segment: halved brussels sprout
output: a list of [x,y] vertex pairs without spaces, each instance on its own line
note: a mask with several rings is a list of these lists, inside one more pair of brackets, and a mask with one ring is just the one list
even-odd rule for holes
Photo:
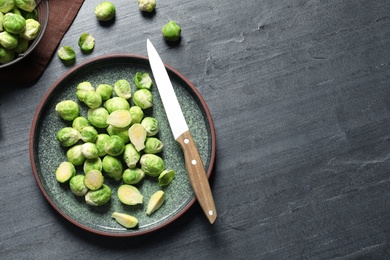
[[78,174],[80,175],[76,175],[70,179],[69,185],[72,192],[74,194],[77,196],[83,196],[88,192],[88,188],[84,185],[84,179],[85,177],[86,176]]
[[117,128],[124,128],[129,126],[131,122],[132,118],[131,119],[131,114],[129,110],[116,110],[107,116],[107,124],[111,125]]
[[138,219],[135,217],[128,214],[116,212],[115,211],[112,215],[112,219],[113,218],[121,225],[127,228],[133,228],[137,226],[138,224]]
[[108,155],[107,155],[103,158],[102,163],[103,171],[107,176],[112,178],[118,181],[121,180],[122,176],[123,170],[122,162],[116,157]]
[[76,174],[76,170],[74,166],[71,162],[62,162],[58,167],[55,172],[57,181],[61,183],[64,183],[68,181]]
[[81,139],[81,135],[80,132],[75,129],[71,127],[64,127],[58,131],[56,136],[57,140],[61,143],[61,145],[65,147],[69,147],[75,144]]
[[153,194],[148,202],[146,213],[148,215],[150,215],[161,207],[165,200],[165,192],[161,190],[159,190]]
[[130,83],[126,80],[124,79],[120,79],[114,83],[114,90],[115,94],[119,97],[121,97],[127,100],[131,98],[131,87]]
[[110,114],[113,112],[117,110],[129,110],[130,106],[129,102],[125,99],[121,97],[113,97],[109,99],[104,103],[105,110],[106,109]]
[[138,89],[146,89],[150,90],[153,84],[150,75],[149,77],[149,73],[145,72],[146,73],[137,72],[135,76],[134,77],[134,81]]
[[143,196],[138,189],[134,186],[127,184],[122,184],[118,189],[117,194],[120,201],[124,204],[129,205],[133,205],[142,204],[143,202]]
[[129,134],[129,138],[131,142],[134,146],[137,151],[140,151],[145,148],[145,141],[147,136],[147,132],[145,128],[145,127],[140,124],[134,124],[129,128],[128,132]]
[[116,135],[113,135],[108,138],[105,143],[105,147],[104,147],[107,154],[113,156],[117,156],[123,153],[123,152],[125,148],[125,144],[122,138]]
[[102,173],[98,170],[91,170],[85,174],[84,183],[84,184],[88,189],[92,190],[96,190],[102,187],[104,182],[104,177]]
[[174,171],[170,169],[166,169],[160,174],[158,178],[158,182],[159,186],[166,186],[170,184],[171,182],[175,177],[175,173]]
[[88,191],[86,195],[85,196],[85,200],[87,204],[95,206],[100,206],[105,204],[110,201],[112,193],[110,187],[105,184],[103,184],[103,185],[100,189],[93,191],[92,190]]
[[141,169],[137,168],[132,168],[134,169],[126,169],[123,173],[122,177],[125,184],[136,184],[140,182],[144,177],[145,175],[143,171]]
[[145,143],[145,147],[143,151],[148,154],[156,154],[161,152],[163,148],[163,143],[158,139],[154,137],[147,137]]
[[57,54],[61,60],[66,61],[71,61],[75,59],[76,54],[74,50],[71,46],[63,46],[58,49]]
[[80,37],[78,41],[78,44],[82,51],[88,52],[92,50],[94,48],[95,42],[95,38],[93,36],[88,33],[83,33]]
[[134,104],[138,106],[142,109],[146,109],[152,107],[153,105],[153,97],[151,92],[147,89],[140,89],[136,91],[133,96],[133,100]]
[[132,143],[128,143],[130,144],[126,144],[125,147],[123,154],[123,159],[126,164],[129,168],[134,168],[138,162],[141,156]]
[[160,156],[152,154],[143,154],[140,159],[141,169],[143,170],[145,174],[150,176],[153,177],[158,177],[164,169],[165,168],[163,159]]
[[141,121],[141,125],[145,128],[147,132],[147,136],[153,136],[157,134],[159,130],[159,124],[157,119],[153,117],[146,117]]
[[61,118],[67,121],[72,121],[77,117],[79,116],[80,110],[79,105],[75,102],[72,100],[63,100],[56,105],[55,109]]
[[90,109],[89,108],[87,117],[91,125],[92,125],[98,128],[105,128],[108,126],[107,122],[108,112],[105,108],[101,107],[97,107],[99,108]]

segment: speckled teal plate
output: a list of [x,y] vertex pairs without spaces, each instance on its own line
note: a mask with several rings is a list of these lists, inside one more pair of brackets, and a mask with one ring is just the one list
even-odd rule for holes
[[[53,84],[40,103],[33,121],[30,136],[30,158],[35,178],[41,191],[50,204],[65,218],[79,227],[94,233],[110,236],[134,236],[148,233],[163,227],[172,222],[189,209],[195,201],[195,197],[189,182],[185,167],[183,153],[173,137],[156,87],[152,89],[154,107],[144,112],[158,119],[160,126],[158,137],[165,144],[161,154],[167,168],[175,169],[176,177],[169,186],[163,188],[166,193],[166,200],[161,208],[150,216],[146,216],[146,204],[152,194],[160,188],[155,178],[146,177],[142,182],[136,185],[144,196],[144,205],[134,206],[123,205],[116,197],[117,189],[121,183],[105,177],[105,183],[111,187],[113,194],[109,203],[99,207],[90,206],[85,203],[83,197],[76,197],[70,190],[68,184],[61,184],[56,181],[55,170],[62,161],[66,161],[66,149],[62,147],[56,139],[56,134],[61,127],[70,126],[69,122],[62,121],[55,111],[55,105],[62,100],[71,99],[78,102],[75,95],[77,84],[83,81],[89,81],[95,86],[102,83],[113,84],[120,79],[125,79],[132,83],[135,72],[147,72],[152,75],[148,59],[142,56],[118,54],[119,55],[108,55],[92,59],[73,68]],[[209,178],[214,164],[215,154],[215,133],[211,115],[203,98],[192,84],[176,70],[166,64],[171,80],[184,114],[205,166]],[[115,211],[131,214],[139,219],[139,224],[137,228],[127,229],[118,224],[110,215]],[[81,104],[81,115],[86,116],[87,108]],[[78,167],[77,172],[82,175],[82,169]]]

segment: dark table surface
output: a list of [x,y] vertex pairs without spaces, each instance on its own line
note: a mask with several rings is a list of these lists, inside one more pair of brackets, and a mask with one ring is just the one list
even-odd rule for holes
[[[325,1],[315,0],[180,1],[174,0],[158,1],[154,15],[144,15],[138,10],[137,1],[113,1],[117,7],[117,18],[111,26],[101,26],[94,18],[93,9],[101,1],[89,0],[84,3],[78,15],[60,45],[75,45],[81,33],[88,32],[96,37],[96,47],[91,54],[82,54],[78,49],[76,65],[103,54],[124,53],[146,55],[146,37],[151,39],[165,62],[180,71],[196,86],[208,105],[215,125],[217,140],[216,164],[210,181],[219,216],[213,226],[208,223],[197,203],[178,219],[163,229],[143,236],[124,238],[109,238],[88,232],[67,221],[50,206],[39,189],[32,172],[29,156],[29,137],[32,120],[42,98],[55,81],[70,69],[55,56],[38,82],[28,87],[0,86],[0,211],[0,259],[301,259],[390,259],[390,2],[386,0]],[[161,38],[161,27],[171,19],[182,25],[181,43],[172,47]]]

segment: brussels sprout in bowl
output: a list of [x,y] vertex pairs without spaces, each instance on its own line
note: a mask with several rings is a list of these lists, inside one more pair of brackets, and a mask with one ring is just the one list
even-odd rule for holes
[[[16,2],[20,5],[19,7],[15,6],[12,11],[4,12],[3,19],[6,13],[15,13],[15,9],[19,10],[18,14],[22,16],[25,20],[25,21],[29,20],[26,25],[28,29],[24,31],[26,35],[20,35],[20,42],[26,46],[18,46],[16,50],[5,49],[0,43],[0,69],[10,66],[19,62],[29,55],[37,46],[41,40],[46,30],[48,24],[49,16],[49,0],[32,0],[35,2],[35,7],[33,11],[30,11],[32,6],[34,6],[30,1],[26,0],[22,1],[21,0]],[[0,28],[0,32],[6,32],[5,28]],[[37,22],[39,23],[39,29],[37,32]],[[6,10],[8,9],[3,6]]]

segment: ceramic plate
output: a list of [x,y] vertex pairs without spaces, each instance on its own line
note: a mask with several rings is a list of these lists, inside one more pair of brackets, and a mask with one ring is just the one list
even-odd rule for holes
[[[97,234],[112,236],[135,236],[151,232],[167,225],[176,219],[189,209],[194,202],[195,198],[186,173],[183,154],[179,146],[173,138],[156,86],[152,86],[153,102],[153,107],[145,111],[145,115],[153,116],[158,119],[160,128],[158,137],[164,144],[163,152],[159,155],[164,159],[166,168],[174,169],[176,176],[170,185],[162,189],[166,192],[166,200],[161,208],[150,216],[146,216],[146,204],[152,194],[160,189],[156,178],[147,177],[140,183],[136,185],[144,196],[144,204],[136,206],[126,206],[119,201],[116,195],[117,189],[122,182],[105,177],[105,182],[111,189],[113,194],[109,203],[102,206],[91,206],[86,204],[83,197],[77,197],[70,190],[68,184],[60,184],[55,177],[55,170],[62,161],[66,161],[66,149],[61,146],[56,138],[56,133],[62,128],[72,124],[61,120],[55,111],[56,104],[63,100],[70,99],[80,103],[81,110],[80,114],[86,117],[87,108],[77,100],[75,93],[77,84],[84,81],[90,81],[95,87],[99,84],[104,83],[113,85],[118,79],[125,79],[132,83],[133,92],[136,87],[132,80],[136,72],[148,72],[154,81],[148,59],[142,56],[117,54],[99,57],[88,61],[73,68],[52,85],[39,105],[32,124],[30,140],[30,157],[34,175],[40,189],[47,200],[62,216],[79,227]],[[215,157],[215,131],[210,113],[204,100],[192,83],[172,67],[166,65],[169,75],[190,130],[197,145],[208,176],[211,174]],[[138,227],[133,229],[127,229],[118,224],[110,215],[115,211],[122,212],[135,216],[139,221]],[[82,167],[77,167],[77,174],[83,174]]]

